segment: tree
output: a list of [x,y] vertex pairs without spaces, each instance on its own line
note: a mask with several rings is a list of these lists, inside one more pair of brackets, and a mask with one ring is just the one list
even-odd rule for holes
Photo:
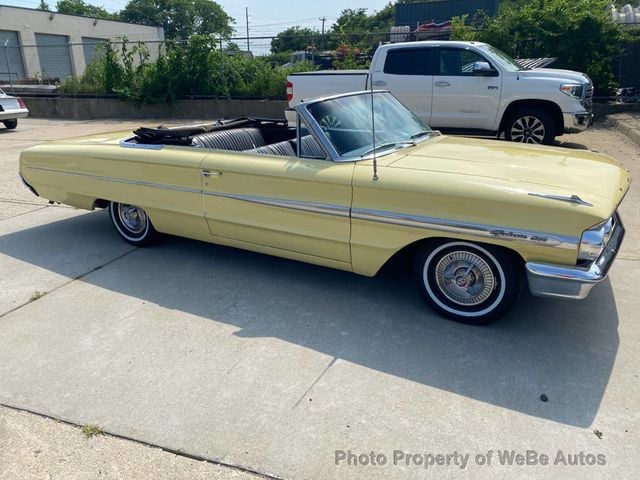
[[234,20],[222,8],[219,4],[211,0],[130,0],[120,14],[121,18],[126,21],[139,24],[163,26],[166,39],[187,39],[193,35],[217,35],[229,38],[233,31],[232,24]]
[[[95,6],[87,3],[82,0],[59,0],[56,5],[56,9],[58,13],[80,15],[96,18],[107,19],[117,19],[119,15],[110,13],[104,7]],[[43,0],[41,0],[41,4],[48,6]]]
[[287,29],[277,35],[271,42],[271,53],[288,52],[299,50],[304,50],[310,46],[317,46],[321,38],[319,33],[309,28],[296,26]]
[[50,11],[50,7],[48,3],[44,0],[40,0],[39,6],[35,8],[38,10],[47,11]]
[[329,43],[332,48],[337,48],[341,45],[349,45],[353,47],[357,47],[364,51],[369,51],[373,49],[382,41],[388,40],[388,35],[390,28],[394,23],[395,7],[393,3],[389,3],[382,9],[375,12],[371,15],[367,15],[367,9],[363,8],[351,9],[344,9],[334,24],[333,24],[329,33],[331,39]]
[[507,7],[495,17],[480,15],[472,20],[473,26],[466,24],[463,18],[455,18],[452,35],[452,39],[476,40],[487,42],[515,57],[558,57],[557,67],[586,72],[593,80],[598,93],[608,94],[612,88],[613,78],[611,60],[620,53],[623,34],[620,26],[611,21],[607,7],[610,0],[530,0],[516,2],[514,7]]

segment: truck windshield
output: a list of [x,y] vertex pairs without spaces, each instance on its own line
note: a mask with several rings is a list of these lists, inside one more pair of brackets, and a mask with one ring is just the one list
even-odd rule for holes
[[489,52],[493,55],[493,59],[504,69],[511,72],[522,70],[521,66],[518,65],[510,56],[498,49],[489,45],[483,45],[479,48]]
[[[414,145],[436,134],[388,92],[376,92],[372,93],[363,93],[320,101],[307,106],[308,111],[341,157],[346,158],[362,158],[372,154],[385,155],[398,149]],[[375,126],[375,140],[373,133]]]

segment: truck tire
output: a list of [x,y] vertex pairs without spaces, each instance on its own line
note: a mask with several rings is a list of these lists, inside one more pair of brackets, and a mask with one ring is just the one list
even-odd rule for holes
[[535,107],[517,109],[510,117],[505,128],[505,140],[521,143],[553,145],[556,134],[556,126],[551,115],[543,109]]
[[17,119],[9,119],[11,120],[6,120],[3,122],[6,128],[9,129],[14,129],[17,127],[18,121]]

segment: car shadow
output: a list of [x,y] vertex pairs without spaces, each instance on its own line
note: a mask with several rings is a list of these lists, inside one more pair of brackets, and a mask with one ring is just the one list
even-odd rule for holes
[[[169,237],[156,247],[136,250],[106,267],[83,276],[82,281],[165,307],[238,327],[237,336],[248,338],[273,337],[381,372],[511,410],[565,424],[588,428],[592,424],[609,380],[618,349],[618,316],[612,287],[607,279],[585,300],[578,302],[536,298],[526,294],[505,319],[485,327],[466,326],[442,319],[428,310],[404,265],[392,262],[373,278],[181,238]],[[77,277],[74,258],[118,241],[104,212],[94,212],[0,236],[0,253],[71,278]],[[549,401],[540,401],[543,393]]]

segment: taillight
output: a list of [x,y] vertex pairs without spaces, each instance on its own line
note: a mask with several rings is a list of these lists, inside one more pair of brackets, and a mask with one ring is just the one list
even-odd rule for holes
[[286,85],[287,101],[290,102],[292,101],[293,97],[293,86],[292,82],[288,81],[287,80]]
[[18,103],[21,109],[22,108],[27,108],[25,103],[23,99],[19,98],[17,98]]

